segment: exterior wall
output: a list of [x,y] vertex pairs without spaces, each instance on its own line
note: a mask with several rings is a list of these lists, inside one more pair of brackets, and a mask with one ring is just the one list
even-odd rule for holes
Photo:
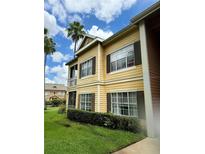
[[[80,56],[79,55],[78,62],[78,74],[77,85],[85,85],[89,83],[92,83],[97,81],[97,77],[98,69],[96,69],[96,73],[94,75],[90,75],[85,77],[83,77],[79,79],[80,73],[79,75],[80,71],[80,63],[82,63],[94,57],[96,57],[96,64],[98,60],[97,53],[97,49],[98,51],[97,45],[91,48],[91,49]],[[97,68],[97,65],[96,66]]]
[[107,66],[106,59],[107,55],[112,53],[116,51],[121,48],[122,48],[139,40],[139,33],[140,32],[136,31],[136,27],[134,27],[127,33],[119,39],[116,41],[104,47],[104,57],[103,57],[104,77],[105,80],[114,80],[119,79],[119,80],[129,77],[127,78],[133,77],[137,77],[142,76],[142,67],[140,66],[134,66],[127,69],[127,71],[122,70],[108,73],[106,71]]
[[97,98],[98,100],[97,95],[97,86],[88,86],[90,87],[85,87],[77,88],[77,93],[76,98],[77,96],[76,101],[76,106],[77,104],[76,108],[79,109],[80,105],[79,107],[79,96],[80,94],[91,93],[95,93],[95,111],[97,111],[97,104],[98,106]]
[[[99,43],[78,57],[78,72],[77,85],[75,89],[71,87],[67,89],[75,91],[76,90],[77,91],[76,100],[76,108],[79,109],[79,94],[86,93],[95,93],[95,112],[107,112],[107,93],[111,92],[124,91],[142,91],[144,90],[143,85],[142,66],[140,65],[134,66],[127,69],[124,69],[119,71],[107,73],[106,71],[107,69],[106,56],[111,53],[127,45],[132,44],[137,41],[139,40],[139,33],[140,32],[136,31],[136,27],[132,28],[119,39],[105,46],[104,45],[103,47],[101,43]],[[96,74],[92,75],[79,79],[79,73],[80,63],[81,63],[95,56],[96,58]]]

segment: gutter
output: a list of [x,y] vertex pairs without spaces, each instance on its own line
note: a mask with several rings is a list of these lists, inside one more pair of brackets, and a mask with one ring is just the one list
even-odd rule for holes
[[158,1],[158,2],[149,7],[145,10],[131,19],[131,21],[130,19],[131,23],[135,24],[142,20],[157,10],[160,9],[160,1]]

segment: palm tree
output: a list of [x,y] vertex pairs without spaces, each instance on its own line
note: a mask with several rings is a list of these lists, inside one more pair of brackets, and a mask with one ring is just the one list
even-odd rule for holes
[[55,48],[55,41],[54,43],[53,39],[48,36],[48,29],[44,28],[44,68],[46,64],[47,55],[52,54],[56,51]]
[[[44,72],[45,70],[46,63],[47,55],[52,54],[56,51],[55,48],[55,43],[52,38],[51,39],[48,35],[48,29],[44,28]],[[46,107],[46,102],[44,99],[44,109],[48,109]],[[43,79],[45,80],[45,78]],[[45,81],[43,82],[45,83]],[[45,72],[44,73],[45,75]]]
[[74,56],[75,58],[76,47],[77,43],[81,37],[82,39],[85,33],[84,29],[83,31],[84,27],[84,26],[79,23],[80,22],[74,21],[73,23],[69,23],[69,25],[67,29],[66,28],[67,33],[67,37],[71,37],[72,41],[73,39],[74,45]]

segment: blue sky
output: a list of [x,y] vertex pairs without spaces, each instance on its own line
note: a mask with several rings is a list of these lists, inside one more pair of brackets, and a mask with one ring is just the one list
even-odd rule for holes
[[73,58],[73,44],[71,40],[66,37],[65,29],[70,22],[77,21],[81,22],[84,26],[86,32],[93,35],[99,36],[103,38],[107,38],[123,28],[124,27],[129,24],[131,18],[144,10],[151,5],[157,2],[159,0],[44,0],[44,26],[49,30],[49,34],[54,40],[56,44],[56,52],[52,55],[47,57],[47,61],[45,78],[47,83],[59,83],[66,84],[67,74],[67,68],[65,65],[65,63]]

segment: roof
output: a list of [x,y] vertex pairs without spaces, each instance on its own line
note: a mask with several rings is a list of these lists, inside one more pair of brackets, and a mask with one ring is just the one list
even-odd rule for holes
[[88,49],[88,47],[90,47],[96,43],[97,42],[103,42],[103,39],[102,39],[98,37],[95,38],[95,39],[86,45],[76,52],[76,55],[80,55],[78,54],[80,53],[86,49]]
[[98,38],[102,40],[105,40],[103,38],[89,34],[85,34],[82,41],[80,43],[77,50],[78,51],[81,47],[83,43],[86,39],[87,38],[91,38],[93,40],[96,38]]
[[57,84],[45,83],[45,90],[61,90],[66,91],[67,88],[66,87],[64,84]]
[[149,7],[147,9],[133,17],[131,20],[132,23],[136,23],[142,20],[146,17],[154,12],[160,8],[160,1],[157,2]]
[[72,59],[65,64],[65,65],[69,65],[76,61],[77,61],[78,57],[74,57],[76,58]]

